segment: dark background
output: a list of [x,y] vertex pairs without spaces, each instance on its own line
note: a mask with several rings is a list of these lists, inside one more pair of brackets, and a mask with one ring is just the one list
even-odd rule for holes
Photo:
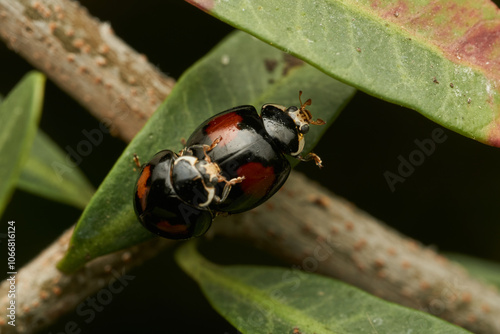
[[[324,159],[325,168],[318,172],[312,164],[299,164],[298,169],[371,214],[405,234],[439,250],[457,252],[500,261],[500,227],[498,223],[500,196],[500,151],[444,129],[447,138],[404,183],[398,183],[392,193],[384,177],[386,171],[397,173],[398,156],[408,157],[417,147],[414,141],[431,138],[431,132],[440,126],[426,119],[416,112],[378,100],[359,91],[314,150]],[[209,306],[194,282],[182,272],[173,261],[171,249],[130,273],[134,278],[122,292],[113,296],[113,301],[88,324],[74,311],[45,332],[60,333],[68,321],[75,321],[84,333],[147,333],[151,332],[182,333],[202,332],[228,334],[237,332]],[[175,78],[218,43],[232,28],[182,1],[88,0],[82,2],[94,16],[110,23],[117,34],[167,74]],[[26,263],[59,236],[64,229],[75,223],[80,214],[79,210],[22,192],[16,191],[1,221],[16,220],[17,226],[18,267]],[[82,130],[98,128],[98,121],[49,81],[47,85],[41,127],[62,147],[75,147],[83,137]],[[119,140],[108,135],[79,166],[95,186],[99,185],[126,145]],[[226,263],[283,264],[248,246],[243,246],[227,240],[216,240],[207,250],[215,260]],[[32,67],[0,43],[0,94],[5,95]]]

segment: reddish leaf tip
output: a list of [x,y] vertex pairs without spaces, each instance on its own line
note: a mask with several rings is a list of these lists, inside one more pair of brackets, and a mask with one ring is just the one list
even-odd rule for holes
[[454,43],[449,46],[448,50],[450,54],[455,54],[457,58],[462,59],[474,65],[481,67],[491,76],[497,80],[500,80],[500,62],[498,59],[500,40],[500,20],[492,20],[494,21],[480,22],[469,29],[463,38],[459,39]]
[[408,30],[410,34],[423,38],[427,43],[435,45],[444,51],[444,56],[455,63],[464,64],[478,68],[489,77],[500,82],[500,62],[498,58],[500,54],[500,25],[499,10],[492,2],[485,0],[479,1],[477,5],[472,5],[471,1],[459,2],[440,0],[433,1],[423,6],[417,3],[406,0],[401,0],[386,2],[379,0],[370,0],[370,6],[382,18]]
[[496,147],[500,147],[500,125],[499,120],[495,120],[490,126],[488,130],[487,140],[487,144]]
[[213,0],[185,0],[189,3],[193,5],[206,12],[207,12],[211,11],[214,7],[215,5],[215,1]]

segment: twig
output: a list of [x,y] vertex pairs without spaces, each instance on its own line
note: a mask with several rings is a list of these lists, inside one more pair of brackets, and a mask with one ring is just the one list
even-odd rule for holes
[[[100,289],[108,286],[131,269],[141,264],[148,259],[158,254],[162,249],[173,244],[173,241],[159,238],[97,259],[88,264],[82,269],[71,275],[65,275],[56,269],[55,265],[62,257],[67,249],[73,228],[69,228],[63,235],[29,263],[20,270],[16,276],[16,302],[15,327],[8,324],[9,318],[2,316],[0,320],[0,333],[33,333],[57,321],[61,316],[77,307],[86,297],[91,295]],[[0,286],[1,296],[0,305],[6,309],[9,305],[8,293],[9,289],[9,282],[4,280]]]
[[[293,174],[284,189],[264,205],[248,213],[219,219],[209,233],[245,240],[290,261],[294,267],[336,277],[392,301],[427,311],[478,333],[500,332],[500,297],[495,290],[471,278],[459,267],[449,263],[445,258],[392,230],[344,200],[340,199],[301,176]],[[42,70],[102,120],[111,120],[118,134],[125,140],[132,138],[156,106],[168,93],[173,81],[165,77],[122,42],[111,34],[108,25],[99,23],[74,2],[63,0],[25,2],[17,0],[0,0],[0,36],[11,47]],[[0,332],[5,333],[30,333],[40,329],[55,321],[64,313],[73,309],[86,297],[104,287],[125,270],[140,264],[174,242],[156,239],[142,245],[96,259],[75,274],[65,275],[57,271],[54,266],[67,248],[70,229],[18,273],[16,286],[24,292],[18,295],[17,324],[15,328],[8,326],[5,318],[0,321]],[[0,308],[6,309],[9,283],[4,281],[0,286]],[[144,114],[137,109],[138,105],[150,106]]]
[[162,73],[149,63],[144,55],[139,54],[120,39],[115,36],[109,24],[100,22],[89,15],[87,11],[75,1],[63,0],[34,0],[30,1],[12,0],[0,0],[0,38],[13,50],[19,54],[44,73],[63,90],[69,94],[109,127],[112,133],[129,142],[139,130],[146,120],[171,91],[175,81]]

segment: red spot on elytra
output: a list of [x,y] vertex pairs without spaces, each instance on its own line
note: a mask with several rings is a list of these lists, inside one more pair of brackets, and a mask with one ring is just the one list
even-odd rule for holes
[[244,120],[241,116],[234,112],[224,114],[211,120],[207,125],[204,130],[209,137],[212,141],[220,137],[222,138],[218,145],[222,147],[227,143],[231,141],[237,136],[240,129],[239,124]]
[[169,222],[165,220],[166,221],[162,221],[156,224],[157,228],[166,232],[171,233],[179,233],[186,232],[187,230],[187,226],[185,225],[173,225]]
[[273,166],[264,167],[261,163],[257,162],[249,162],[238,169],[237,173],[246,177],[240,185],[241,189],[247,194],[251,195],[255,197],[264,197],[275,182],[276,177]]
[[147,165],[143,170],[137,183],[137,190],[136,194],[140,201],[142,210],[146,210],[146,201],[147,195],[149,192],[150,188],[147,184],[148,181],[151,175],[151,166]]

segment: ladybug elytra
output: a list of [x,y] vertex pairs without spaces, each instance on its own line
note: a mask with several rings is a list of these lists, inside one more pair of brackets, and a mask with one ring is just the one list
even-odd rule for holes
[[310,99],[298,106],[286,107],[274,104],[267,104],[262,107],[260,116],[253,106],[245,105],[226,110],[206,120],[194,131],[187,141],[186,146],[179,154],[166,150],[158,152],[153,159],[143,166],[135,188],[134,199],[134,206],[137,217],[144,227],[155,234],[171,239],[184,239],[200,236],[206,232],[217,215],[225,213],[240,213],[256,207],[266,201],[280,189],[290,174],[291,167],[285,155],[289,155],[304,161],[313,160],[321,168],[321,160],[314,152],[301,157],[304,146],[304,135],[308,132],[310,124],[319,125],[326,124],[321,120],[312,120],[311,113],[305,108],[312,103]]

